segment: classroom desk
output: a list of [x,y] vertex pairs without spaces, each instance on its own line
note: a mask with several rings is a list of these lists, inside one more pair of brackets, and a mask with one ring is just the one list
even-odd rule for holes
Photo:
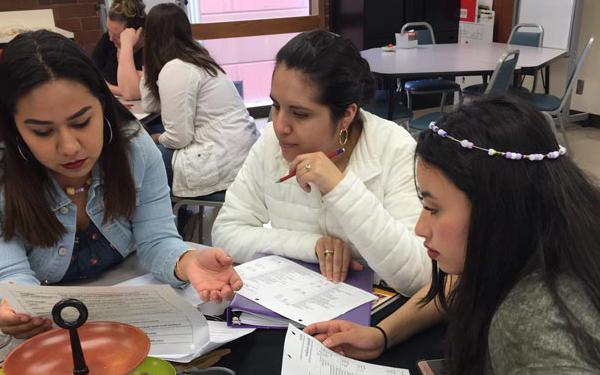
[[[236,375],[280,374],[286,330],[273,330],[257,329],[256,331],[240,339],[227,344],[221,348],[229,348],[232,352],[224,357],[213,366],[223,366],[236,371]],[[403,343],[390,349],[377,359],[369,362],[376,364],[409,369],[411,374],[417,374],[416,361],[422,359],[434,359],[443,357],[442,340],[445,329],[445,325],[440,325],[417,335]],[[131,255],[123,263],[114,269],[109,270],[98,279],[90,281],[78,282],[78,285],[102,286],[113,285],[146,273],[137,260],[137,256]],[[408,299],[401,299],[382,310],[372,322],[372,325],[376,324],[384,317],[390,314]]]
[[[272,374],[281,374],[283,348],[286,330],[257,330],[251,334],[223,346],[231,350],[231,353],[223,357],[215,366],[223,366],[236,371],[236,375]],[[442,324],[418,334],[403,343],[389,349],[378,358],[368,362],[380,365],[408,369],[411,374],[417,374],[416,361],[423,359],[437,359],[443,357],[443,338],[446,326]],[[388,315],[404,303],[406,299],[398,301],[387,307],[383,315]],[[372,321],[372,325],[378,322]]]
[[[230,349],[231,353],[223,357],[213,366],[221,366],[229,368],[235,371],[237,375],[274,374],[280,374],[286,330],[271,330],[257,329],[256,331],[240,339],[227,344],[222,347]],[[439,325],[417,335],[403,343],[388,350],[377,359],[369,362],[376,364],[409,369],[411,374],[417,374],[416,361],[422,359],[434,359],[443,357],[442,340],[445,329],[445,325]],[[108,271],[97,279],[79,281],[72,283],[64,283],[60,285],[110,286],[147,273],[140,265],[134,253],[118,266]],[[376,324],[383,316],[387,316],[404,303],[407,299],[401,299],[382,310],[378,318],[371,323]],[[15,345],[11,345],[8,347],[0,349],[0,363],[8,353]]]
[[[502,54],[509,49],[519,49],[520,52],[517,69],[526,68],[538,69],[546,67],[547,77],[549,72],[549,65],[566,54],[567,50],[541,47],[532,47],[499,43],[479,43],[461,44],[445,44],[423,45],[410,49],[397,49],[392,52],[387,52],[378,47],[362,51],[361,56],[366,59],[375,76],[383,79],[389,89],[394,89],[396,79],[404,80],[416,78],[446,76],[490,75],[494,70]],[[388,118],[392,117],[393,108],[391,99],[388,110]],[[546,82],[545,91],[549,92],[549,82]]]
[[9,42],[19,33],[24,30],[33,30],[46,29],[60,34],[70,39],[74,39],[74,33],[57,27],[56,28],[52,9],[35,9],[37,10],[14,11],[0,12],[0,49]]
[[520,53],[517,68],[540,68],[549,64],[566,54],[567,50],[537,47],[531,47],[498,43],[473,43],[471,44],[446,44],[424,45],[409,49],[398,49],[393,52],[385,52],[380,47],[361,51],[361,55],[368,61],[371,71],[376,75],[391,78],[407,79],[416,77],[446,75],[480,75],[493,72],[500,57],[508,49],[519,49]]
[[141,100],[128,100],[118,97],[118,99],[136,118],[136,119],[142,123],[142,125],[147,125],[151,121],[158,117],[161,114],[157,113],[149,113],[144,111],[141,104]]

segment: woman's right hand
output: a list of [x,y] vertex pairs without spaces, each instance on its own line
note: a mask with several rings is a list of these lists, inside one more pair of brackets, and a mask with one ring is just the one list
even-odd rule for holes
[[363,360],[368,360],[378,358],[384,350],[385,340],[382,333],[378,329],[371,327],[366,327],[349,321],[341,320],[328,321],[311,324],[304,329],[304,332],[315,337],[320,341],[328,348],[348,357]]
[[335,237],[327,236],[323,236],[316,242],[315,251],[319,264],[321,274],[331,281],[336,282],[344,282],[348,274],[348,269],[351,268],[356,271],[361,271],[363,268],[362,264],[352,259],[352,253],[350,247],[343,241]]
[[26,339],[48,330],[52,327],[52,322],[48,319],[40,317],[32,317],[26,314],[16,313],[4,298],[0,304],[0,329],[4,334],[12,336],[19,339]]

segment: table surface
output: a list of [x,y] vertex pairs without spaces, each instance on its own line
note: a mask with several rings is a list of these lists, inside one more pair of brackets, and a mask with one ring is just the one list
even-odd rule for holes
[[[233,342],[227,344],[222,347],[230,349],[231,353],[223,357],[215,365],[229,368],[235,371],[237,375],[272,374],[280,374],[286,330],[266,330],[262,329]],[[446,327],[443,323],[416,335],[402,343],[387,350],[378,358],[368,362],[389,367],[409,369],[410,374],[418,374],[416,362],[423,359],[434,359],[443,358],[443,339]],[[380,318],[391,313],[407,300],[402,298],[386,308]],[[381,319],[373,319],[371,325],[375,324]]]
[[423,45],[410,49],[397,49],[391,52],[385,52],[379,47],[362,51],[361,55],[368,61],[371,71],[376,74],[401,78],[407,78],[412,76],[443,75],[477,75],[488,72],[493,72],[502,54],[509,49],[520,49],[518,68],[538,68],[548,64],[566,54],[566,50],[547,48],[531,47],[498,43],[478,43],[460,44],[445,44]]
[[[225,344],[222,348],[228,348],[232,351],[213,366],[226,367],[236,371],[236,375],[273,374],[280,374],[286,330],[258,330],[238,340]],[[433,359],[442,357],[442,339],[446,326],[440,325],[417,335],[403,343],[388,350],[377,359],[369,362],[381,365],[409,369],[411,374],[417,374],[416,361],[422,359]],[[110,286],[147,273],[138,262],[137,257],[134,253],[118,266],[106,272],[98,279],[79,281],[75,283],[63,283],[60,285],[97,286]],[[381,318],[388,315],[404,303],[407,299],[400,299],[380,312],[372,324],[376,324]],[[0,364],[8,353],[18,343],[13,340],[9,345],[0,349]]]

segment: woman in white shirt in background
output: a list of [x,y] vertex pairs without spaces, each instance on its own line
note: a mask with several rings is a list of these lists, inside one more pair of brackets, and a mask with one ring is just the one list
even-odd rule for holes
[[165,129],[164,133],[154,137],[162,152],[174,195],[182,197],[201,196],[224,190],[231,184],[258,135],[255,125],[233,83],[205,49],[193,39],[190,23],[184,11],[176,4],[166,3],[153,7],[146,17],[145,38],[144,74],[140,86],[144,110],[151,112],[160,112]]
[[[226,200],[213,227],[212,242],[228,250],[236,262],[249,261],[259,251],[320,264],[321,272],[333,281],[344,281],[349,268],[360,269],[362,264],[368,264],[382,279],[405,295],[411,295],[429,281],[431,266],[422,243],[413,232],[420,210],[420,203],[414,190],[413,173],[415,140],[401,127],[361,109],[374,95],[374,80],[367,63],[349,40],[325,31],[317,30],[300,34],[288,42],[277,54],[271,89],[273,104],[273,124],[268,124],[227,193]],[[326,155],[343,146],[346,151],[330,160]],[[278,184],[278,179],[293,171],[297,177]],[[270,223],[272,228],[263,228],[265,223]]]

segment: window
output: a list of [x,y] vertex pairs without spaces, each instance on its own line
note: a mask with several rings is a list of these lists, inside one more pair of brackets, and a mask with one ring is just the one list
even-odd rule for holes
[[241,81],[244,100],[248,107],[266,106],[271,104],[269,97],[271,78],[274,65],[274,58],[278,50],[294,36],[303,31],[324,27],[323,0],[189,0],[187,10],[193,29],[194,36],[201,41],[215,59],[224,69],[233,81]]

